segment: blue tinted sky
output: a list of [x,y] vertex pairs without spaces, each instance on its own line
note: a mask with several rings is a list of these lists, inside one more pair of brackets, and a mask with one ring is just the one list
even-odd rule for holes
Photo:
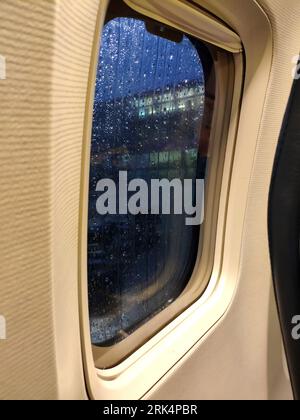
[[187,37],[179,44],[148,33],[143,22],[138,20],[126,18],[117,18],[107,24],[104,29],[97,76],[96,89],[96,101],[102,101],[127,96],[140,92],[151,91],[164,88],[169,85],[173,86],[183,82],[187,83],[192,80],[203,81],[202,65],[198,54],[195,48]]

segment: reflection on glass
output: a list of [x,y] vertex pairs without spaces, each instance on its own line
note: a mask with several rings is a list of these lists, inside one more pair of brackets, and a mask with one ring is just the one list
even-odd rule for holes
[[122,340],[139,326],[174,301],[182,292],[190,278],[195,263],[200,227],[185,226],[185,215],[133,215],[100,216],[96,211],[96,183],[103,178],[110,178],[118,182],[119,171],[127,170],[129,179],[142,178],[148,182],[152,179],[204,178],[207,157],[200,154],[200,134],[204,103],[204,91],[203,68],[197,51],[190,39],[184,36],[180,44],[147,32],[144,22],[129,18],[118,18],[107,23],[103,32],[97,77],[94,109],[90,178],[88,245],[88,276],[91,335],[93,344],[107,346]]

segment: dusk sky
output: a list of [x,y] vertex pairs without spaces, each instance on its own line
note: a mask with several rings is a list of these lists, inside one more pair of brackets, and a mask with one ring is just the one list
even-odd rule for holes
[[169,85],[173,86],[183,82],[187,83],[193,80],[202,81],[203,77],[201,61],[195,48],[186,36],[180,44],[151,34],[146,30],[144,22],[129,18],[117,18],[106,24],[103,34],[98,69],[96,87],[96,101],[103,101],[131,95],[139,92],[152,91],[164,88]]

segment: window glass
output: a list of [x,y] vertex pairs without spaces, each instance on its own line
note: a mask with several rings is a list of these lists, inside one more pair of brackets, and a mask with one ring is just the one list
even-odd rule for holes
[[[204,179],[206,174],[208,140],[201,133],[206,132],[202,126],[205,100],[204,72],[199,54],[194,42],[185,35],[176,41],[150,33],[142,20],[130,18],[115,18],[106,24],[103,32],[97,74],[93,121],[90,171],[88,237],[88,279],[90,320],[92,344],[102,346],[109,346],[124,339],[145,322],[172,303],[184,290],[192,274],[197,256],[201,224],[187,224],[187,212],[180,212],[184,199],[184,180],[191,180],[191,205],[195,206],[199,200],[196,179]],[[152,180],[172,181],[171,188],[159,188],[158,196],[152,193]],[[137,198],[136,193],[142,191],[144,195]],[[125,195],[124,185],[129,187]],[[168,198],[171,207],[168,212]],[[110,198],[115,193],[115,200]]]

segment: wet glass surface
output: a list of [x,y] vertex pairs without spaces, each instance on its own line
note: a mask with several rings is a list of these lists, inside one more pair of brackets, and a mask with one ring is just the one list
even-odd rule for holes
[[109,178],[115,181],[118,187],[119,171],[128,171],[128,179],[141,178],[150,183],[150,179],[186,179],[205,178],[206,153],[200,153],[200,135],[204,104],[204,87],[203,70],[199,54],[190,39],[184,36],[180,44],[147,32],[144,22],[129,18],[117,18],[107,23],[103,33],[97,75],[93,122],[90,180],[88,240],[88,272],[89,306],[92,344],[106,346],[120,341],[151,317],[173,302],[181,293],[189,280],[195,263],[200,230],[200,226],[185,226],[185,215],[99,215],[96,210],[96,202],[99,195],[95,188],[100,179]]

